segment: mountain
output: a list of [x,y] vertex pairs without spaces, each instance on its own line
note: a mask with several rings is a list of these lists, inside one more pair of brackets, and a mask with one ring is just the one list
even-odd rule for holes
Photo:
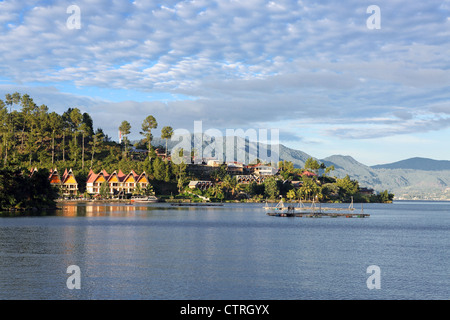
[[450,170],[450,161],[444,160],[436,160],[425,158],[416,157],[392,163],[372,166],[372,168],[377,169],[409,169],[431,171]]
[[[361,187],[371,188],[378,192],[386,190],[396,195],[395,199],[417,199],[440,200],[450,200],[450,169],[449,165],[450,161],[441,161],[423,158],[416,158],[404,160],[394,164],[390,164],[375,166],[368,166],[359,162],[352,157],[347,155],[334,155],[321,159],[314,158],[328,167],[333,165],[336,169],[328,174],[339,178],[343,178],[348,174],[350,178],[358,181]],[[296,167],[303,167],[305,160],[312,156],[298,150],[294,150],[284,146],[280,145],[280,160],[285,160],[293,162]]]
[[334,165],[336,169],[332,174],[340,178],[348,174],[351,178],[359,181],[360,186],[372,188],[377,191],[387,190],[396,195],[396,199],[419,199],[442,200],[450,200],[450,168],[447,166],[450,161],[439,161],[431,159],[421,158],[416,158],[408,159],[391,164],[374,166],[370,167],[360,163],[349,156],[333,155],[322,160],[327,166]]
[[332,165],[336,168],[330,174],[335,176],[339,178],[343,178],[347,174],[353,179],[358,180],[361,186],[371,188],[382,191],[386,189],[381,190],[383,187],[382,181],[380,180],[376,171],[370,167],[363,164],[357,161],[350,156],[334,155],[320,160],[328,167]]
[[[386,190],[395,194],[396,199],[420,199],[443,200],[450,200],[450,161],[446,161],[423,158],[413,158],[393,163],[373,166],[364,165],[348,155],[332,155],[323,159],[319,159],[302,151],[289,148],[281,144],[276,146],[278,150],[279,161],[287,160],[293,163],[295,167],[300,168],[304,166],[306,160],[311,157],[323,163],[328,167],[333,165],[336,169],[328,174],[342,179],[347,173],[351,178],[358,181],[361,187],[371,188],[379,192]],[[237,154],[237,149],[244,145],[245,150],[253,149],[257,148],[258,144],[254,142],[250,142],[246,139],[239,137],[235,137],[235,143],[233,153]],[[203,143],[201,144],[201,137],[192,135],[183,137],[187,141],[191,141],[191,145],[202,145],[204,149],[210,142],[209,137],[203,138]],[[154,138],[152,142],[154,146],[160,145],[165,146],[165,140],[158,138]],[[171,151],[180,142],[168,140],[168,146]],[[226,145],[224,141],[223,148],[224,155],[226,152]],[[228,162],[228,157],[223,156]]]

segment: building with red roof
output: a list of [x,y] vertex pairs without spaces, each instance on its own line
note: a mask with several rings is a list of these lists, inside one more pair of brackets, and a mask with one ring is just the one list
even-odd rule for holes
[[132,169],[129,174],[124,174],[121,170],[108,174],[104,169],[97,174],[94,172],[90,172],[87,179],[86,185],[86,189],[88,193],[93,194],[100,194],[101,185],[106,181],[108,188],[108,193],[112,195],[122,194],[129,194],[133,193],[138,185],[142,190],[146,188],[149,184],[149,180],[145,172],[140,175],[136,174]]

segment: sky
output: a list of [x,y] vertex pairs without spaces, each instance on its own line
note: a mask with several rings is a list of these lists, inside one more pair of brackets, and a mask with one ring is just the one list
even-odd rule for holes
[[0,100],[7,93],[17,92],[30,95],[38,105],[45,104],[52,111],[62,113],[70,107],[76,107],[92,116],[95,128],[101,128],[114,139],[118,140],[118,128],[124,119],[132,124],[130,139],[139,139],[143,118],[152,114],[159,124],[153,135],[158,136],[162,127],[168,125],[176,129],[193,130],[194,121],[202,121],[203,129],[278,129],[281,143],[288,147],[300,150],[320,159],[336,154],[348,155],[367,165],[389,163],[413,157],[425,157],[440,160],[450,160],[450,1],[349,0],[345,1],[244,0],[143,1],[107,0],[35,1],[7,1],[0,1]]

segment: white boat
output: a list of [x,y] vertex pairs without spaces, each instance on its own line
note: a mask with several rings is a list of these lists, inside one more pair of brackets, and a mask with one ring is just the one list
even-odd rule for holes
[[158,200],[160,199],[155,196],[132,196],[131,198],[131,202],[148,203],[152,203],[160,201]]

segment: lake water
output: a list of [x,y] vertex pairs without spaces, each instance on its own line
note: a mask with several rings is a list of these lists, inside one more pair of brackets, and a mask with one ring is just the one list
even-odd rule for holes
[[[53,216],[0,218],[0,299],[101,299],[216,300],[381,299],[450,299],[450,202],[410,202],[387,204],[364,204],[364,212],[371,215],[367,218],[300,218],[272,217],[265,214],[261,204],[226,204],[222,207],[172,207],[168,204],[129,205],[123,204],[64,204],[63,209]],[[71,274],[66,271],[71,264],[80,267],[81,288],[69,290],[66,283]],[[371,265],[379,266],[379,289],[368,289],[368,277],[377,276],[366,269]]]

